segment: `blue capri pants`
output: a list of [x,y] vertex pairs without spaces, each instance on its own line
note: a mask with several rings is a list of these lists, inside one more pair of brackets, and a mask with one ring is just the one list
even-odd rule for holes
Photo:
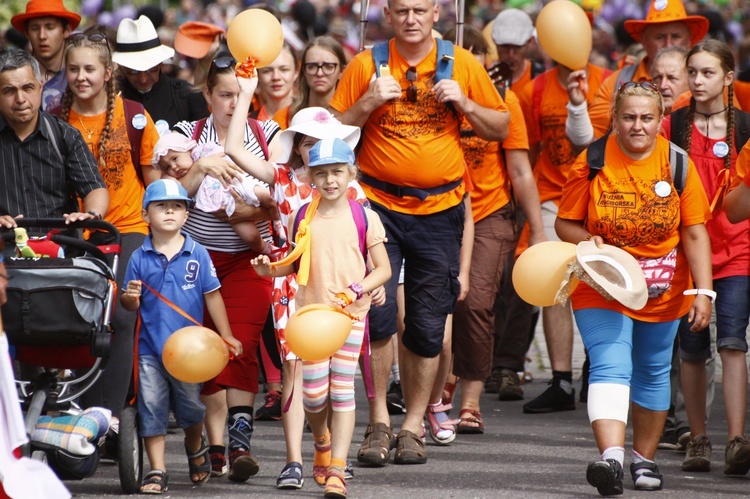
[[604,309],[582,309],[574,312],[577,325],[590,359],[590,384],[603,383],[610,383],[630,386],[631,401],[648,410],[657,411],[668,411],[670,404],[670,372],[674,341],[676,336],[679,320],[655,323],[645,322],[633,319],[618,312]]

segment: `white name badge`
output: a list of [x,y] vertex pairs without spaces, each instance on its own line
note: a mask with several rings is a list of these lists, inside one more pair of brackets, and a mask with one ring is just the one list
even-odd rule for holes
[[672,190],[671,186],[668,182],[664,181],[658,181],[654,188],[655,193],[660,197],[664,198],[669,196]]

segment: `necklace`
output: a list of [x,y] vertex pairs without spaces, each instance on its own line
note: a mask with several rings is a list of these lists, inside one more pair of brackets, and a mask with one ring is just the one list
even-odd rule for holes
[[729,108],[726,105],[723,109],[716,112],[710,113],[703,113],[696,110],[695,112],[700,115],[704,117],[706,124],[706,131],[705,135],[706,139],[705,143],[704,150],[708,150],[710,139],[709,132],[710,122],[710,118],[715,115],[723,113]]
[[79,120],[80,123],[82,127],[87,134],[87,139],[90,140],[92,139],[92,136],[94,132],[93,130],[88,130],[84,124],[82,120],[80,113],[78,116]]

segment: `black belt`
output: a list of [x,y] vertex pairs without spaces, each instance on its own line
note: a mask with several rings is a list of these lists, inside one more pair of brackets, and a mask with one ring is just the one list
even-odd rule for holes
[[463,183],[463,178],[460,178],[450,183],[434,187],[426,188],[421,188],[402,186],[379,180],[365,174],[361,174],[360,180],[367,185],[391,195],[401,198],[405,196],[415,197],[423,201],[429,196],[441,194],[449,192],[453,190]]

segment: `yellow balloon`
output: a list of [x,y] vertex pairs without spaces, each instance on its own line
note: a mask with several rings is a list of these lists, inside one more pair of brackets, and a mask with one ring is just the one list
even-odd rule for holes
[[255,60],[255,66],[259,68],[270,65],[280,54],[284,40],[281,25],[274,15],[264,10],[256,8],[252,8],[239,13],[228,25],[226,37],[229,50],[235,59],[243,63],[249,58]]
[[584,69],[588,62],[592,47],[592,33],[591,24],[584,10],[578,5],[569,0],[554,0],[542,8],[537,18],[536,23],[537,38],[543,50],[556,62],[572,70]]
[[180,329],[170,335],[163,347],[162,360],[167,371],[178,380],[189,383],[201,383],[214,378],[222,371],[229,361],[229,350],[219,335],[210,329],[198,326],[189,326]]
[[319,304],[311,304],[298,309],[288,320],[284,334],[285,339],[291,351],[302,360],[317,361],[326,359],[332,356],[343,346],[351,331],[352,319],[340,309],[332,306]]
[[[547,241],[532,246],[525,250],[516,261],[513,269],[512,280],[515,290],[524,301],[537,306],[551,306],[556,303],[555,296],[563,281],[568,263],[575,261],[577,245],[571,243],[556,241]],[[571,291],[577,283],[577,278],[571,287]]]

